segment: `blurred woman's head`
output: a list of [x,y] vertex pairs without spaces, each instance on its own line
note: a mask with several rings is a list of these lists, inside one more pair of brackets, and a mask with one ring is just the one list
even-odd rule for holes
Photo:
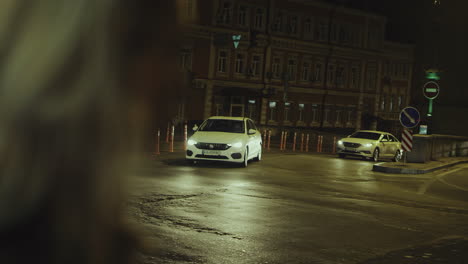
[[[23,0],[3,0],[0,4],[0,237],[0,259],[6,263],[26,261],[30,258],[36,263],[43,261],[51,263],[106,263],[112,260],[123,261],[116,252],[126,256],[130,248],[126,244],[129,239],[122,230],[121,201],[121,181],[132,158],[145,136],[146,126],[154,119],[153,102],[158,95],[160,86],[172,78],[175,32],[175,13],[173,1],[80,0],[76,1],[52,0],[35,1]],[[33,254],[24,254],[29,248]]]

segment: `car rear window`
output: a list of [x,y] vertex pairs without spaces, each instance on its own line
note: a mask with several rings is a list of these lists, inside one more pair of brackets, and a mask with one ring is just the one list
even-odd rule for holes
[[369,132],[356,132],[349,137],[354,138],[360,138],[365,139],[378,140],[380,138],[381,134],[377,133]]
[[240,133],[244,133],[245,130],[244,125],[244,121],[240,120],[215,119],[208,119],[203,123],[198,131],[214,131],[219,132]]

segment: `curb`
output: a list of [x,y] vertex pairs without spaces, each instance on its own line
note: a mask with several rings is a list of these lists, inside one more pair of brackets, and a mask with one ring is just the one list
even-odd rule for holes
[[459,161],[427,169],[402,168],[388,167],[386,167],[380,164],[377,164],[373,165],[373,167],[372,171],[387,173],[394,174],[423,174],[432,172],[437,170],[442,169],[464,163],[468,163],[468,159],[464,161]]

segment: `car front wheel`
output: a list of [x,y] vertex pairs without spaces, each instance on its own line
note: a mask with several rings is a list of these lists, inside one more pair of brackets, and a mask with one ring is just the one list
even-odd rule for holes
[[257,161],[261,161],[262,157],[262,149],[260,145],[260,149],[258,153],[256,158],[254,159]]
[[399,162],[401,160],[402,156],[402,152],[398,150],[397,151],[393,159],[394,162]]
[[380,155],[379,150],[380,149],[376,148],[373,153],[373,154],[372,158],[374,162],[377,162],[379,159],[379,153]]
[[242,167],[247,167],[248,165],[248,148],[246,148],[244,154],[244,160],[242,164]]

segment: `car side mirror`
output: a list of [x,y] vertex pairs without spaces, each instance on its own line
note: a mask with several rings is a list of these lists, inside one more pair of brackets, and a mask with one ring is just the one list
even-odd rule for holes
[[252,135],[256,133],[257,131],[254,129],[249,129],[248,132],[249,135]]
[[193,131],[197,131],[199,127],[195,124],[192,129]]

